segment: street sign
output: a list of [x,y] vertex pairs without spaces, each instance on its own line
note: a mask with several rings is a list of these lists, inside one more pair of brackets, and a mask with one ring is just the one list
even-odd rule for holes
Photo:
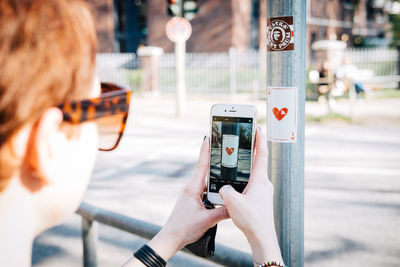
[[275,142],[295,143],[297,140],[297,97],[298,91],[297,87],[268,87],[267,98],[267,109],[268,107],[267,116],[267,132],[268,140]]
[[184,18],[180,17],[173,17],[167,22],[166,27],[166,32],[168,39],[175,43],[179,42],[183,42],[187,41],[190,37],[192,32],[192,28],[190,22]]

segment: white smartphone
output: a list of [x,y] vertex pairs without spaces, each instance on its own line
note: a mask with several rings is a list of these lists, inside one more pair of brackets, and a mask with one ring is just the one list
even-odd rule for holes
[[251,105],[217,104],[211,108],[210,145],[210,154],[209,171],[207,177],[207,193],[208,199],[212,204],[224,205],[223,201],[220,197],[218,193],[221,187],[228,184],[235,188],[238,192],[242,193],[248,182],[252,168],[254,142],[256,129],[256,108]]

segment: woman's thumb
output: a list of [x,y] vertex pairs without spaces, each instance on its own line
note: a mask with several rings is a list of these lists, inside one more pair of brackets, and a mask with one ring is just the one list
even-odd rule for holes
[[229,210],[229,207],[233,205],[238,204],[238,202],[242,196],[242,195],[235,190],[231,185],[225,185],[219,190],[219,194],[222,199]]

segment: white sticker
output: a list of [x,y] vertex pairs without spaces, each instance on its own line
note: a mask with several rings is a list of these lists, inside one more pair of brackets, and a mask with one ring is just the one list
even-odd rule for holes
[[297,111],[298,87],[268,87],[267,94],[267,136],[269,141],[291,143],[297,142]]
[[239,136],[235,135],[223,134],[222,137],[222,166],[226,167],[233,168],[237,166],[238,150],[239,140]]

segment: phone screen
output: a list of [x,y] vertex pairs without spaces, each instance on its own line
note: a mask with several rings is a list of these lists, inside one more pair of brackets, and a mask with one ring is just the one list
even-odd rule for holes
[[237,192],[242,192],[246,186],[250,176],[252,140],[253,118],[232,117],[212,116],[212,123],[211,149],[210,164],[210,180],[209,191],[217,193],[222,186],[228,184],[232,185]]

